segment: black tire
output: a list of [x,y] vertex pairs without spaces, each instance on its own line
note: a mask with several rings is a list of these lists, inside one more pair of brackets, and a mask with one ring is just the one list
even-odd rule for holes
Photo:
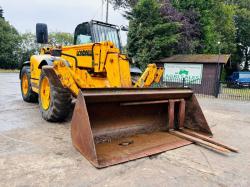
[[52,84],[50,80],[49,79],[50,91],[50,101],[49,108],[46,110],[43,109],[41,101],[41,95],[40,93],[41,89],[41,84],[42,80],[47,76],[42,72],[40,77],[39,90],[39,107],[43,118],[48,121],[54,122],[58,122],[63,121],[66,119],[70,112],[71,108],[71,103],[72,97],[71,99],[71,94],[68,89],[62,88]]
[[[20,82],[22,97],[24,101],[34,103],[38,101],[38,94],[32,90],[31,86],[31,82],[30,67],[28,66],[24,66],[23,68],[22,66],[20,77],[21,81]],[[27,75],[28,81],[28,90],[26,94],[24,93],[22,85],[23,81],[23,76],[26,75]]]

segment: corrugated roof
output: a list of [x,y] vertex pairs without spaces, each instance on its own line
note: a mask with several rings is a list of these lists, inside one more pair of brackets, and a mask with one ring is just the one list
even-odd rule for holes
[[197,55],[176,55],[166,58],[161,59],[156,62],[161,63],[168,63],[166,62],[172,63],[204,63],[222,63],[226,64],[229,60],[230,59],[230,55],[213,55],[203,54],[199,54]]

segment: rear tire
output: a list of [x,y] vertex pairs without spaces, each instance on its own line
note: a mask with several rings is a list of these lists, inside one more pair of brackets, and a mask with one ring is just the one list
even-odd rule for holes
[[32,90],[31,83],[30,67],[28,66],[24,66],[21,70],[21,75],[20,77],[21,81],[20,83],[22,96],[23,100],[27,102],[31,102],[33,103],[38,101],[38,94]]
[[[59,87],[56,87],[56,85],[53,85],[47,76],[42,72],[40,77],[39,90],[39,105],[42,116],[45,120],[53,122],[57,122],[65,120],[65,118],[69,115],[71,108],[71,94],[67,89]],[[47,79],[49,83],[49,102],[48,106],[47,106],[43,104],[43,100],[44,100],[42,95],[43,93],[42,82],[45,80],[43,79]]]

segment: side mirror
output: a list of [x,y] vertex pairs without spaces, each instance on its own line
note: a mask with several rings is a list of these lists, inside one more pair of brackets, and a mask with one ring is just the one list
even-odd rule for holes
[[37,43],[43,44],[47,44],[48,42],[48,29],[46,24],[41,23],[37,23],[36,26],[36,39]]

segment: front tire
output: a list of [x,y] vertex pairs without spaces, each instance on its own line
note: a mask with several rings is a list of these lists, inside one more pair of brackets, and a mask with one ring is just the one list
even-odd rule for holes
[[71,108],[71,94],[68,90],[64,88],[58,87],[57,86],[52,84],[48,77],[42,72],[40,77],[39,92],[39,105],[42,116],[45,120],[54,122],[63,121],[69,115]]
[[23,100],[27,102],[37,102],[38,98],[38,94],[33,91],[31,86],[31,82],[30,67],[28,66],[24,66],[21,70],[21,75],[20,77],[21,81],[20,83],[22,96]]

